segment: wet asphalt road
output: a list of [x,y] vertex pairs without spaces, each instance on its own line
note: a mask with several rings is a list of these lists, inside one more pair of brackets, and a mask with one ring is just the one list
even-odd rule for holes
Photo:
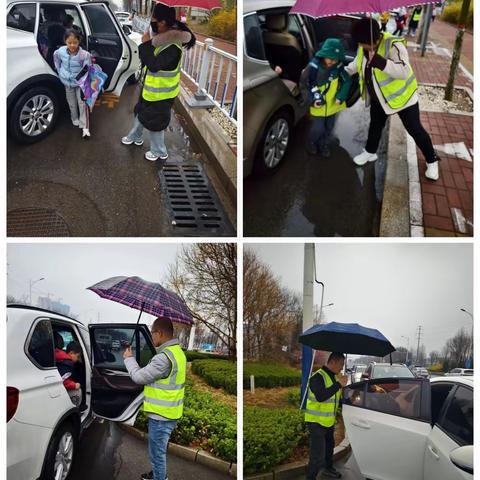
[[307,135],[309,127],[309,117],[305,117],[294,129],[286,156],[277,171],[269,177],[257,178],[252,175],[244,181],[244,235],[249,236],[378,236],[379,213],[382,199],[386,160],[386,134],[379,148],[379,160],[358,168],[351,159],[360,152],[366,143],[369,121],[369,111],[365,109],[363,101],[359,101],[351,108],[342,112],[338,117],[334,133],[340,140],[340,145],[332,147],[332,154],[330,158],[309,155],[305,150]]
[[[148,455],[147,443],[134,437],[122,430],[114,423],[106,421],[102,423],[93,422],[83,435],[77,448],[77,452],[69,479],[74,480],[96,479],[107,480],[139,480],[141,474],[151,470]],[[197,463],[193,463],[173,455],[167,455],[167,462],[168,476],[169,480],[228,480],[228,476]]]
[[[334,467],[342,473],[342,480],[365,480],[365,477],[362,476],[358,468],[355,458],[352,452],[338,462],[334,464]],[[319,474],[317,479],[325,479],[330,478]],[[306,476],[302,475],[294,480],[304,480]]]
[[[95,107],[90,119],[91,140],[82,140],[80,130],[72,125],[66,108],[55,129],[47,138],[33,145],[18,145],[9,138],[7,149],[7,210],[36,207],[54,209],[67,223],[71,236],[172,236],[167,200],[160,188],[159,172],[163,162],[149,162],[142,157],[149,147],[148,134],[144,136],[145,144],[141,147],[121,145],[120,138],[128,133],[133,119],[133,110],[138,94],[136,86],[126,86],[118,103],[104,94],[103,101],[108,102]],[[172,113],[172,120],[166,132],[166,142],[170,157],[168,162],[179,162],[193,160],[202,161],[202,155],[198,147],[192,143],[181,122],[181,118]]]

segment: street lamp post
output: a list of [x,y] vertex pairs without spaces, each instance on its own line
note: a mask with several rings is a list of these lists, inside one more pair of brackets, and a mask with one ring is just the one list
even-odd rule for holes
[[43,276],[42,278],[32,281],[33,280],[29,280],[29,300],[30,306],[32,303],[32,286],[37,283],[45,279]]
[[407,347],[406,358],[405,363],[408,363],[409,346],[409,337],[404,336],[402,335],[401,337],[406,339],[407,341]]

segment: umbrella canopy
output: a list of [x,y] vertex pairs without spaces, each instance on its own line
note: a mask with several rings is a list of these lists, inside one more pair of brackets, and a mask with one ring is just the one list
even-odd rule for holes
[[297,0],[290,13],[297,13],[307,15],[313,17],[324,17],[342,14],[348,14],[371,13],[387,11],[397,8],[425,4],[432,3],[436,3],[435,1],[395,0]]
[[220,0],[164,0],[156,3],[161,3],[171,7],[190,7],[205,10],[221,9],[223,7]]
[[342,323],[332,322],[325,324],[315,325],[304,332],[300,337],[299,341],[304,345],[309,346],[314,349],[332,352],[338,352],[352,354],[361,354],[382,357],[396,350],[385,336],[375,329],[367,328],[355,323]]
[[164,317],[176,322],[191,325],[193,322],[192,316],[188,308],[181,298],[175,293],[161,286],[160,284],[146,281],[139,277],[133,277],[119,276],[104,280],[88,288],[90,290],[96,293],[101,297],[117,302],[158,317]]

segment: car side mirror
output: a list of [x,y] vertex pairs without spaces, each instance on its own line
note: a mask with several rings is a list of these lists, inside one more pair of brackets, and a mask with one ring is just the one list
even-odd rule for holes
[[473,445],[468,445],[457,448],[450,452],[450,460],[456,467],[465,472],[473,475]]
[[361,376],[362,379],[367,379],[369,378],[369,374],[365,373],[362,373]]

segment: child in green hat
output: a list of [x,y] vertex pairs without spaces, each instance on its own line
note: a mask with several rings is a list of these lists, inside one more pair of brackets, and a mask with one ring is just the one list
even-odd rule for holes
[[312,117],[312,124],[309,134],[307,149],[309,153],[314,155],[319,153],[324,157],[330,157],[330,150],[328,144],[334,127],[337,113],[346,108],[345,102],[348,96],[351,84],[351,77],[344,71],[345,50],[341,40],[334,38],[327,38],[308,66],[308,100],[310,104],[310,113]]

